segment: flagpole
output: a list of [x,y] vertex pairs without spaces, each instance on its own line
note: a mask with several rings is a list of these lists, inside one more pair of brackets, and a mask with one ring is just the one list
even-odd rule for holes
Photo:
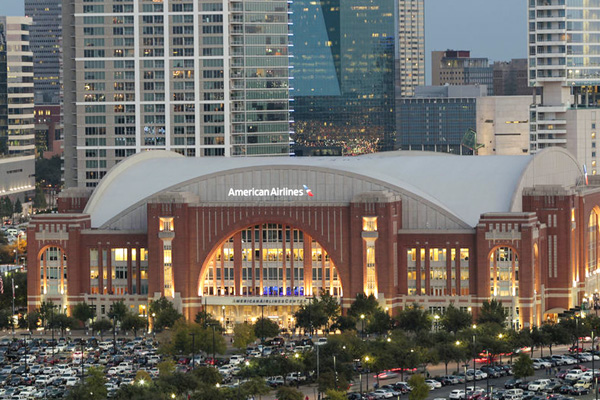
[[15,292],[14,277],[11,278],[12,282],[12,325],[12,330],[13,339],[14,341],[15,330],[15,326],[14,328],[15,322],[14,323],[15,307]]

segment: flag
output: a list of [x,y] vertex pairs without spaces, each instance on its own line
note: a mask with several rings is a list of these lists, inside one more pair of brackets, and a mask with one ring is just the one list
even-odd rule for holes
[[589,185],[588,179],[588,175],[586,166],[584,163],[583,167],[585,180],[585,184],[588,185]]
[[14,278],[12,278],[12,294],[14,300],[15,297],[15,291]]
[[4,294],[4,286],[2,276],[0,273],[0,294]]

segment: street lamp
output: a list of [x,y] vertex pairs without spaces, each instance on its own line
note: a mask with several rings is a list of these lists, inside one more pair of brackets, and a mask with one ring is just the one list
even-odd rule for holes
[[438,332],[438,325],[440,317],[440,316],[436,314],[437,315],[434,315],[435,331],[436,332]]
[[192,369],[194,369],[195,365],[194,366],[195,358],[195,337],[197,333],[196,332],[192,332],[188,334],[191,336],[192,336]]
[[475,324],[472,325],[474,331],[473,334],[473,380],[475,383],[475,372],[476,364],[475,366],[476,350],[476,346],[475,348],[476,342],[476,333],[477,325]]
[[363,314],[360,315],[362,325],[361,334],[363,341],[364,339],[364,328],[365,330],[364,325],[365,315]]
[[[369,356],[365,356],[365,366],[367,366],[366,381],[366,390],[367,394],[369,390],[369,379],[370,369],[368,368],[368,364],[370,360]],[[361,316],[362,318],[362,315]]]

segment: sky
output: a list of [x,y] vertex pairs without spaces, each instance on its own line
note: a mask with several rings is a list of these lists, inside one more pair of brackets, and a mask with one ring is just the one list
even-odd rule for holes
[[[526,2],[522,0],[425,0],[426,26],[426,45],[427,81],[430,82],[430,51],[451,49],[458,50],[471,50],[471,55],[478,57],[487,57],[492,61],[507,61],[513,58],[525,58],[527,50],[527,17]],[[24,14],[24,0],[0,0],[0,15],[8,15],[15,16]]]

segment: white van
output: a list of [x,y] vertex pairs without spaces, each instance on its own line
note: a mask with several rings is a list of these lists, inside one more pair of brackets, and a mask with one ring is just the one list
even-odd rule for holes
[[523,396],[523,389],[517,389],[509,389],[504,392],[504,397],[503,395],[504,400],[521,400]]

